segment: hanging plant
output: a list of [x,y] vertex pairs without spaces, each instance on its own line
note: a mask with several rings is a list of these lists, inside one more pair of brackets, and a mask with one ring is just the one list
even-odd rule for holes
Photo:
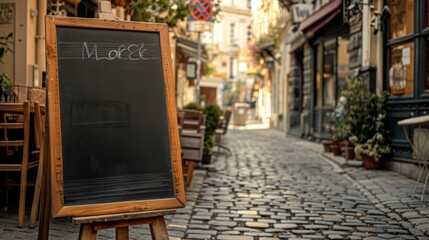
[[253,68],[259,65],[260,59],[264,58],[263,57],[261,50],[257,44],[249,44],[248,47],[248,53],[249,61]]

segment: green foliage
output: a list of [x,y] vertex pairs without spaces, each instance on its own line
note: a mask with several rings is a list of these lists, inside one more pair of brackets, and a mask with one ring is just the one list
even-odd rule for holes
[[281,14],[276,17],[276,20],[269,23],[268,30],[265,34],[260,36],[258,40],[258,43],[270,42],[274,43],[277,41],[281,34],[287,21],[288,15],[284,14]]
[[388,96],[387,92],[383,92],[381,95],[371,92],[367,83],[361,77],[348,78],[344,87],[341,91],[339,104],[330,116],[338,123],[333,131],[333,140],[338,141],[347,139],[352,143],[358,145],[355,149],[356,153],[366,154],[378,161],[383,156],[390,153],[391,148],[390,145],[389,132],[385,129],[386,114],[387,116],[386,105]]
[[379,109],[378,105],[380,100],[377,94],[371,92],[367,83],[365,83],[363,79],[359,77],[348,78],[345,87],[341,91],[340,95],[345,98],[344,108],[346,113],[343,123],[349,125],[350,131],[348,137],[353,136],[357,137],[357,143],[364,143],[375,133],[375,127],[374,123]]
[[212,104],[207,105],[203,109],[199,104],[195,103],[189,103],[183,108],[185,109],[201,111],[205,114],[206,118],[205,123],[205,127],[206,127],[205,131],[204,150],[203,149],[204,154],[208,154],[214,146],[215,144],[215,140],[214,133],[219,124],[219,120],[221,115],[222,115],[222,111],[219,106]]
[[210,153],[212,148],[214,147],[215,143],[215,136],[213,135],[209,135],[205,134],[205,139],[204,143],[203,154],[206,155]]
[[203,106],[202,108],[199,104],[195,103],[190,103],[188,104],[183,107],[185,109],[192,110],[203,111]]
[[[171,27],[176,26],[179,21],[182,21],[188,17],[191,10],[193,6],[191,5],[189,0],[173,0],[175,1],[167,0],[126,0],[128,4],[126,5],[126,9],[135,12],[132,16],[132,20],[135,21],[153,22],[162,23],[167,23]],[[213,4],[213,18],[215,19],[220,10],[218,1]]]
[[213,135],[216,129],[219,125],[219,121],[221,114],[222,116],[222,111],[219,106],[211,104],[210,104],[206,106],[203,111],[206,116],[206,134]]
[[0,36],[0,63],[2,64],[6,64],[6,63],[3,58],[7,52],[12,52],[13,54],[13,50],[12,50],[9,45],[13,43],[12,41],[13,35],[13,33],[9,33],[8,35],[4,36]]
[[331,127],[332,138],[335,142],[339,142],[346,139],[350,133],[350,127],[346,120],[346,113],[343,101],[339,101],[338,105],[335,107],[333,111],[327,114],[327,115],[334,123]]
[[355,149],[356,153],[365,154],[373,158],[377,161],[383,157],[391,152],[390,140],[389,136],[390,136],[389,132],[385,127],[387,113],[386,108],[386,104],[388,96],[387,92],[384,92],[380,95],[376,95],[374,92],[369,99],[370,105],[373,109],[375,114],[371,116],[373,122],[374,130],[373,134],[362,144],[358,144]]
[[206,65],[203,65],[204,73],[204,75],[208,75],[209,76],[216,72],[216,70],[214,66],[208,65],[204,64]]
[[0,75],[0,85],[2,94],[7,95],[8,95],[12,92],[13,84],[8,74],[6,73],[2,73],[4,74]]
[[[6,64],[6,61],[3,59],[6,53],[9,52],[13,53],[13,51],[10,46],[11,42],[12,44],[13,33],[9,33],[8,35],[4,36],[0,36],[0,63],[2,64]],[[12,92],[13,84],[11,79],[8,74],[5,72],[0,75],[0,88],[1,92],[4,96],[8,95]]]

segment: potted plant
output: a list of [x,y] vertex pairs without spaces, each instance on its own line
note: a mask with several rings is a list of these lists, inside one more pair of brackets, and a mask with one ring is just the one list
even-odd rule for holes
[[362,155],[364,167],[368,169],[372,169],[381,168],[382,164],[381,161],[386,155],[390,154],[391,150],[389,135],[389,131],[385,128],[386,114],[386,110],[385,108],[388,94],[384,92],[380,95],[372,93],[368,101],[372,103],[370,104],[377,114],[371,115],[375,129],[369,139],[365,142],[356,146],[354,151]]
[[358,144],[365,143],[374,133],[375,129],[374,120],[374,116],[377,116],[378,112],[378,108],[374,107],[377,95],[371,92],[367,83],[360,77],[350,77],[346,79],[346,84],[342,89],[340,94],[344,99],[345,122],[347,123],[350,132],[348,137],[353,136],[354,140],[354,144]]
[[[358,140],[357,136],[353,135],[349,137],[348,142],[350,143],[350,147],[352,150],[354,159],[358,160],[362,160],[362,158],[361,154],[357,153],[355,150],[356,146],[360,145],[356,142],[358,142]],[[349,154],[352,155],[352,153]]]
[[[344,106],[345,101],[344,97],[340,97],[338,104],[331,113],[328,114],[328,115],[334,123],[331,128],[332,138],[333,143],[331,145],[331,150],[333,154],[337,156],[341,155],[342,146],[344,149],[345,142],[344,142],[347,138],[349,134],[350,130],[350,128],[348,124],[346,113]],[[324,144],[328,144],[327,140]]]
[[204,145],[203,154],[203,159],[204,159],[203,163],[210,163],[211,155],[211,151],[215,144],[215,138],[214,134],[216,129],[219,125],[220,116],[222,115],[222,111],[219,106],[212,104],[208,104],[210,105],[205,106],[203,111],[206,116],[206,125],[205,123],[206,128]]
[[206,129],[205,130],[204,142],[203,157],[203,163],[209,163],[211,158],[211,150],[215,144],[215,138],[214,133],[219,124],[219,120],[221,115],[222,115],[222,111],[219,106],[212,104],[207,105],[203,109],[199,104],[193,103],[185,105],[184,109],[189,109],[201,111],[206,115],[205,125]]

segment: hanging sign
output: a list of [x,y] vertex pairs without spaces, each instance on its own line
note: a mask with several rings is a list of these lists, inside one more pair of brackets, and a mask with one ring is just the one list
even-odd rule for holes
[[293,23],[299,23],[306,19],[312,14],[313,10],[313,4],[293,4],[292,6],[291,4],[291,8]]

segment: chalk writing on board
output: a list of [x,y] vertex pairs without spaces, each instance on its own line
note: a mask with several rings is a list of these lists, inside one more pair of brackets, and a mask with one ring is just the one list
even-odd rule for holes
[[138,44],[119,45],[116,49],[112,49],[104,56],[99,56],[97,43],[89,44],[85,41],[82,46],[82,59],[109,60],[109,61],[117,59],[126,60],[138,61],[143,60],[150,60],[147,56],[148,49],[146,49],[144,43]]

